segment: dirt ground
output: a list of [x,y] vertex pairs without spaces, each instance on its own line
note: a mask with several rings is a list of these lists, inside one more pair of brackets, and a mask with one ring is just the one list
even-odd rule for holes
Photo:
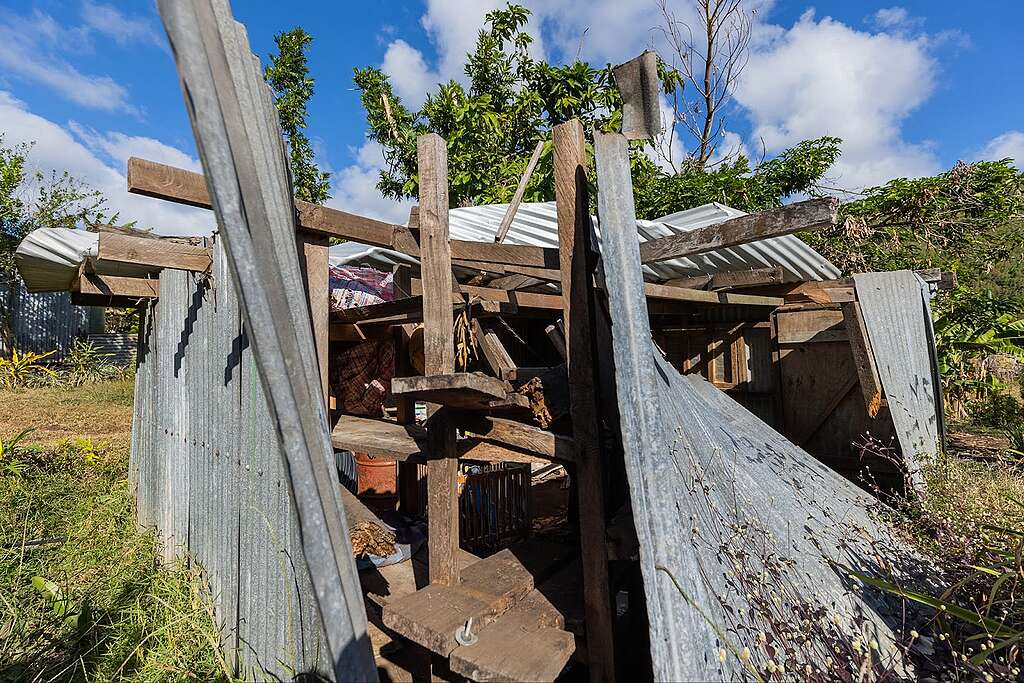
[[22,445],[37,444],[43,446],[55,446],[65,439],[84,437],[97,442],[127,446],[130,440],[134,383],[130,381],[96,383],[71,390],[51,387],[0,392],[0,438],[9,439],[27,427],[35,430],[23,440]]

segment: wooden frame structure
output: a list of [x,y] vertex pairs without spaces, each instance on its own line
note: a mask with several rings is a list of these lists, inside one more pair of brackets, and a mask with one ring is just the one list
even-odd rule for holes
[[[394,420],[334,414],[333,446],[398,461],[403,502],[413,499],[425,465],[429,552],[429,585],[383,603],[382,625],[434,653],[437,665],[474,678],[553,678],[576,649],[564,616],[537,590],[544,573],[504,551],[468,565],[459,546],[458,460],[471,457],[491,461],[560,463],[571,469],[579,543],[576,559],[581,569],[586,648],[577,653],[588,664],[591,680],[613,680],[624,671],[621,657],[628,647],[612,609],[612,594],[631,588],[610,574],[609,557],[629,557],[630,549],[610,551],[610,538],[623,519],[624,481],[614,479],[621,465],[614,377],[607,363],[610,335],[604,288],[615,285],[600,282],[591,237],[584,130],[575,119],[553,128],[553,148],[559,244],[557,249],[452,240],[448,231],[447,147],[444,139],[432,134],[419,138],[420,197],[414,229],[296,200],[296,222],[324,398],[330,407],[328,354],[331,344],[393,338],[399,362],[391,389],[395,406]],[[858,384],[864,399],[858,403],[872,420],[885,419],[885,406],[851,281],[786,282],[780,268],[645,283],[645,292],[656,338],[680,372],[696,372],[735,397],[754,396],[766,410],[740,401],[786,432],[783,365],[794,344],[846,343],[856,369],[815,423],[788,429],[793,440],[806,445]],[[654,262],[835,224],[837,203],[833,200],[811,200],[681,235],[649,241],[641,246],[643,262]],[[327,241],[333,236],[392,249],[420,259],[418,271],[400,267],[394,280],[404,296],[385,303],[330,313]],[[98,260],[202,273],[210,269],[211,253],[206,246],[101,232]],[[128,162],[129,192],[209,209],[207,185],[201,174],[134,158]],[[160,296],[156,279],[100,276],[87,264],[74,285],[78,299],[105,305],[131,305]],[[518,366],[495,327],[507,318],[547,330],[559,355],[545,367]],[[567,385],[567,405],[557,427],[538,426],[528,415],[533,404],[516,389],[533,377],[551,379],[553,371]],[[487,375],[456,371],[453,330],[456,314],[469,316]],[[537,656],[522,658],[500,656],[502,638],[524,623]],[[420,322],[423,327],[423,376],[416,376],[409,362],[410,332]],[[489,647],[467,647],[455,635],[468,624]],[[415,425],[413,403],[428,402],[429,420]],[[484,277],[457,280],[452,266],[472,269]],[[761,344],[765,365],[755,364],[752,349]],[[705,346],[697,351],[673,341],[682,338]],[[790,322],[799,316],[807,328],[798,333]],[[948,279],[931,272],[932,281],[949,285]]]

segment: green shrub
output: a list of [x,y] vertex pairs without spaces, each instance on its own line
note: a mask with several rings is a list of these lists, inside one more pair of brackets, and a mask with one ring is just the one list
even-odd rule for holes
[[978,426],[1003,430],[1007,430],[1019,427],[1024,420],[1024,409],[1018,399],[1011,395],[998,390],[992,392],[983,399],[970,405],[969,412],[972,423]]

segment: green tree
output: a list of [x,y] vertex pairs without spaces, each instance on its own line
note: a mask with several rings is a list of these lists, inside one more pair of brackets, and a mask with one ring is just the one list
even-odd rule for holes
[[[617,130],[621,124],[621,98],[611,76],[610,65],[599,69],[579,60],[560,67],[532,58],[528,52],[532,39],[525,30],[530,14],[526,8],[512,4],[488,14],[474,51],[468,55],[465,70],[468,87],[454,81],[438,85],[419,110],[412,111],[401,102],[384,73],[372,66],[354,71],[367,117],[370,138],[383,145],[386,168],[381,172],[378,188],[386,198],[407,198],[417,196],[416,138],[432,131],[449,141],[449,196],[453,206],[509,202],[538,139],[548,141],[525,193],[525,201],[552,200],[554,192],[550,142],[551,126],[578,117],[589,136],[592,129]],[[811,190],[839,154],[839,139],[823,138],[806,142],[755,168],[742,156],[716,166],[693,161],[682,164],[679,172],[667,171],[650,160],[641,141],[630,144],[638,216],[648,219],[716,200],[745,210],[756,210],[780,204],[784,197]],[[683,87],[677,73],[661,64],[667,93]]]
[[968,164],[961,162],[943,174],[917,179],[900,178],[866,190],[862,198],[842,205],[840,224],[832,231],[800,236],[846,272],[933,268],[956,272],[958,287],[937,297],[933,303],[937,339],[947,395],[959,405],[975,397],[986,397],[994,386],[976,371],[978,358],[994,353],[1009,353],[1024,359],[1024,175],[1009,159]]
[[10,312],[6,307],[4,292],[16,283],[19,277],[15,266],[14,255],[18,245],[33,230],[40,228],[60,228],[71,229],[95,223],[115,222],[118,214],[108,215],[106,211],[106,199],[102,194],[65,172],[53,171],[47,174],[29,169],[30,144],[6,145],[0,133],[0,333],[7,342],[11,343]]
[[316,203],[324,203],[329,197],[329,173],[320,170],[315,164],[312,146],[304,132],[307,122],[307,105],[314,93],[315,80],[309,76],[306,52],[313,39],[301,26],[276,35],[274,40],[279,53],[270,55],[270,64],[265,67],[264,77],[274,92],[280,124],[289,144],[290,163],[296,196],[300,199]]

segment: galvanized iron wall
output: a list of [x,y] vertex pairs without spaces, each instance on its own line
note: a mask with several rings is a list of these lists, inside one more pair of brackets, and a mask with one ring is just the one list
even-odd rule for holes
[[[15,344],[18,351],[29,351],[44,353],[55,349],[59,352],[52,358],[59,358],[69,349],[76,338],[92,332],[102,332],[102,309],[92,309],[73,305],[68,292],[44,293],[29,293],[19,278],[15,284],[5,287],[0,284],[0,311],[10,312],[13,328]],[[11,351],[0,337],[0,355],[8,355]]]
[[146,311],[140,328],[130,476],[137,487],[139,523],[158,529],[166,561],[188,556],[206,571],[228,661],[244,679],[271,676],[287,679],[304,672],[331,673],[331,665],[321,654],[322,633],[308,572],[301,550],[296,515],[290,500],[278,443],[241,320],[238,301],[228,274],[222,248],[217,247],[212,276],[167,270],[161,275],[159,300]]

